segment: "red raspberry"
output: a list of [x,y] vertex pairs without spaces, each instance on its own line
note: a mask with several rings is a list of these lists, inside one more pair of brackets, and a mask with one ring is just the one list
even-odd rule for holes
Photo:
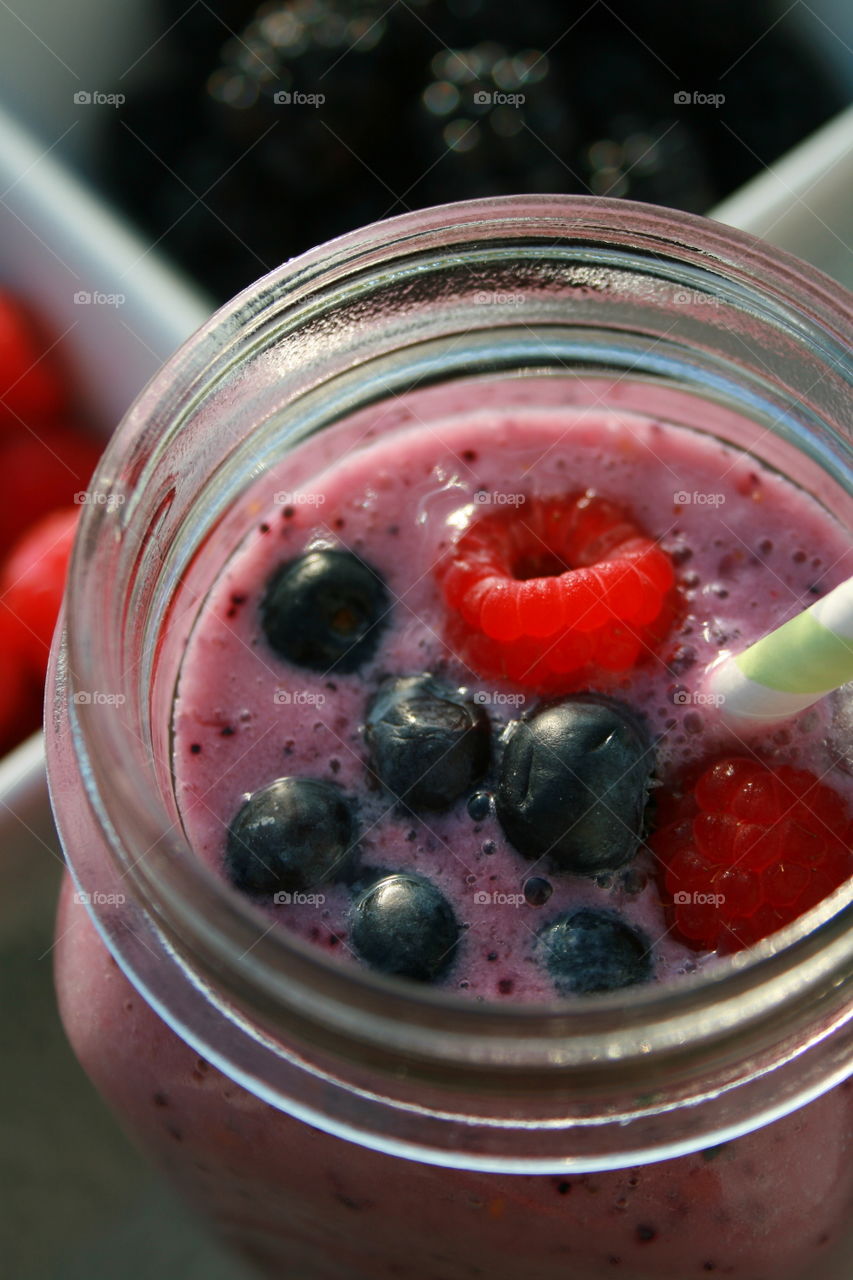
[[449,641],[477,672],[549,692],[578,688],[603,672],[622,673],[659,645],[674,615],[674,571],[668,555],[636,526],[628,510],[589,491],[552,499],[529,499],[516,511],[501,511],[476,520],[460,536],[449,559],[438,569],[445,600],[452,610]]
[[0,291],[0,431],[13,433],[63,412],[67,408],[68,398],[65,381],[55,353],[49,342],[43,339],[27,311],[15,297]]
[[69,425],[49,424],[31,432],[21,428],[19,434],[0,443],[0,555],[6,553],[29,526],[48,512],[71,505],[76,494],[86,489],[101,452],[102,444]]
[[703,771],[693,789],[676,802],[668,822],[656,832],[649,843],[664,867],[664,896],[680,935],[699,949],[727,953],[741,949],[789,924],[841,885],[853,871],[853,827],[840,796],[809,773],[786,766],[773,768],[745,757],[725,757]]
[[43,690],[32,677],[20,646],[18,632],[14,629],[0,625],[0,669],[4,675],[0,687],[0,754],[4,754],[30,733],[40,727]]
[[52,512],[27,530],[7,558],[0,574],[0,621],[5,632],[15,636],[17,647],[27,667],[36,679],[43,682],[51,643],[61,603],[67,569],[79,514],[79,507]]

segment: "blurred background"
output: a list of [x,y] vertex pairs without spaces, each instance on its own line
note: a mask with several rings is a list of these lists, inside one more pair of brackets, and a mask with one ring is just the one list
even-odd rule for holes
[[582,192],[643,200],[702,213],[778,158],[848,103],[853,87],[850,10],[844,0],[814,5],[771,0],[647,0],[641,5],[623,0],[325,0],[218,0],[125,0],[121,5],[75,0],[57,26],[57,6],[49,0],[0,6],[0,48],[17,51],[4,69],[3,96],[138,225],[142,233],[221,301],[290,255],[359,224],[426,204],[510,192]]
[[[0,754],[37,727],[46,658],[67,547],[95,457],[121,414],[157,367],[218,303],[297,252],[360,224],[428,204],[515,192],[585,193],[659,203],[749,226],[853,284],[853,112],[838,118],[853,99],[853,6],[842,0],[419,0],[64,0],[0,0],[0,663]],[[70,1055],[56,1014],[51,978],[53,915],[61,864],[47,804],[40,738],[35,734],[0,762],[0,1117],[0,1253],[3,1275],[18,1280],[243,1280],[241,1271],[217,1250],[125,1140]]]

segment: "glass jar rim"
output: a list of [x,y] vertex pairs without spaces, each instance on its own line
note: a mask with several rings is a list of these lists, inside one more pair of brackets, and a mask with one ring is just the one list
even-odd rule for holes
[[[853,963],[853,888],[847,886],[780,933],[702,973],[667,986],[632,989],[628,1003],[620,993],[541,1005],[481,1003],[384,978],[360,967],[340,966],[283,929],[248,950],[245,946],[258,917],[194,860],[178,832],[167,841],[170,856],[124,860],[127,880],[143,898],[153,944],[192,967],[197,960],[203,984],[216,975],[243,1016],[259,1016],[262,1027],[308,1028],[313,1019],[325,1021],[372,1065],[380,1051],[433,1078],[437,1065],[463,1072],[492,1071],[508,1079],[516,1072],[548,1079],[594,1067],[618,1073],[654,1058],[680,1060],[700,1043],[732,1044],[749,1025],[772,1027],[784,1007],[821,1000]],[[330,284],[350,281],[357,289],[423,252],[457,253],[459,246],[491,233],[519,246],[548,241],[621,246],[627,239],[653,263],[672,251],[700,259],[709,271],[732,271],[791,312],[792,323],[812,327],[817,346],[839,351],[849,339],[849,313],[841,286],[751,237],[689,214],[598,197],[518,196],[466,202],[411,213],[354,231],[283,265],[222,308],[150,383],[117,431],[92,486],[108,494],[116,456],[131,448],[144,420],[173,412],[176,385],[192,388],[215,367],[221,378],[261,328],[268,310],[288,306],[293,324]],[[115,753],[117,743],[99,736],[109,724],[95,706],[76,703],[74,689],[91,687],[98,672],[81,638],[90,622],[84,611],[92,589],[78,590],[101,527],[103,508],[84,506],[66,600],[66,708],[83,787],[108,845],[116,852],[126,842],[115,816],[120,805],[136,835],[158,838],[149,799],[124,791],[118,804],[105,805],[94,756]],[[718,1019],[711,1028],[706,1015],[712,1004]]]

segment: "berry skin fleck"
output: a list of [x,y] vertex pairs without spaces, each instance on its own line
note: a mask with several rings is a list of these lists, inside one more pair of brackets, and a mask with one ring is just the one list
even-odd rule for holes
[[658,647],[674,619],[675,577],[671,558],[637,526],[628,510],[589,491],[554,499],[529,498],[518,512],[501,511],[476,520],[461,534],[450,557],[438,570],[444,597],[451,613],[449,631],[471,666],[480,673],[549,692],[567,691],[589,683],[591,674],[612,678],[627,670]]
[[680,935],[698,949],[729,953],[747,947],[797,919],[844,883],[853,870],[853,827],[840,796],[808,772],[785,766],[773,768],[747,757],[724,757],[705,769],[692,790],[675,802],[666,822],[649,842],[664,868],[664,895]]

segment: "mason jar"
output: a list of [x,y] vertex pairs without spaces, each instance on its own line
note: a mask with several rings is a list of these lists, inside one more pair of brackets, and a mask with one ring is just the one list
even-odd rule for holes
[[352,233],[283,265],[219,311],[148,385],[115,433],[91,486],[99,499],[84,506],[49,680],[46,729],[50,791],[69,870],[57,924],[56,977],[64,1026],[83,1066],[133,1136],[262,1275],[308,1280],[575,1279],[681,1280],[711,1272],[754,1280],[842,1280],[850,1274],[853,1194],[850,1000],[853,939],[849,886],[761,944],[678,981],[544,1005],[475,1002],[334,961],[287,930],[272,928],[194,855],[183,830],[172,770],[173,707],[181,659],[205,598],[291,460],[293,480],[304,480],[305,458],[332,460],[359,446],[354,424],[374,407],[387,439],[412,417],[428,423],[450,391],[457,402],[533,404],[555,378],[571,381],[573,402],[654,412],[740,448],[792,479],[849,530],[853,525],[850,408],[850,297],[835,283],[751,237],[687,214],[605,198],[542,196],[477,201],[414,212]]

